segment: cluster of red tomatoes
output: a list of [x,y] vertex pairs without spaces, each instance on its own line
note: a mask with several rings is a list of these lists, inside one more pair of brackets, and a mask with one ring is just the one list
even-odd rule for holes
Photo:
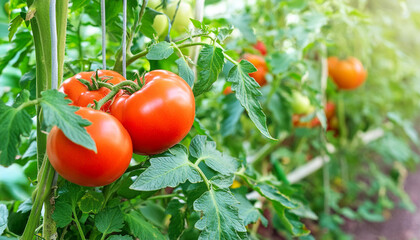
[[[129,165],[133,153],[145,155],[151,155],[160,153],[180,142],[188,133],[194,121],[195,113],[195,100],[191,88],[182,78],[171,72],[163,70],[157,70],[147,73],[140,81],[143,85],[140,90],[131,93],[121,90],[98,110],[86,107],[90,105],[94,105],[110,93],[110,89],[106,87],[92,87],[94,81],[101,81],[115,85],[127,80],[116,72],[108,70],[100,70],[96,72],[86,72],[80,73],[64,81],[59,90],[67,95],[72,102],[71,104],[81,108],[75,113],[93,123],[85,128],[96,144],[97,152],[85,148],[72,142],[56,126],[48,134],[47,153],[52,165],[61,176],[74,183],[85,186],[102,186],[113,182],[123,174]],[[81,83],[88,81],[91,85]]]
[[[367,72],[364,68],[362,64],[358,59],[351,57],[345,60],[340,60],[336,57],[328,57],[328,71],[329,75],[338,88],[344,90],[351,90],[355,89],[363,84],[367,76]],[[319,126],[320,122],[318,118],[315,118],[308,122],[301,122],[301,117],[311,112],[311,110],[303,111],[296,111],[294,105],[305,105],[310,106],[309,100],[307,97],[301,96],[296,97],[296,94],[293,94],[293,102],[292,107],[294,107],[294,112],[298,114],[293,115],[293,125],[297,127],[306,127],[311,128]],[[325,108],[325,112],[327,120],[327,129],[335,132],[336,134],[338,131],[338,120],[335,114],[335,104],[332,102],[327,102]],[[302,106],[297,108],[303,108]]]

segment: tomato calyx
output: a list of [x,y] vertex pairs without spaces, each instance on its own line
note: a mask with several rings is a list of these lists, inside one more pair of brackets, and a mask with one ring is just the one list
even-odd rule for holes
[[94,101],[95,103],[95,109],[98,110],[107,102],[116,96],[120,90],[126,91],[130,94],[132,94],[137,91],[141,89],[141,88],[136,82],[129,80],[127,80],[114,85],[107,83],[98,82],[99,86],[109,88],[111,91],[103,98],[99,101]]
[[[76,79],[87,87],[89,91],[94,91],[99,90],[99,88],[104,86],[105,87],[109,88],[109,85],[111,85],[106,83],[114,77],[110,76],[103,76],[99,77],[99,73],[97,72],[100,70],[96,70],[94,75],[93,73],[91,77],[91,82],[86,80],[82,78],[78,78]],[[103,85],[99,83],[104,83],[107,85]]]

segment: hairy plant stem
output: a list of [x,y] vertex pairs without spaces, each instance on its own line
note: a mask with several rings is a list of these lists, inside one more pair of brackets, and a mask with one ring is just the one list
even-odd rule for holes
[[51,165],[46,156],[45,155],[43,163],[39,172],[39,177],[38,175],[39,182],[37,187],[37,191],[30,215],[29,216],[27,224],[26,224],[24,232],[21,239],[25,240],[29,240],[33,238],[36,229],[38,225],[43,203],[47,198],[49,194],[51,186],[53,181],[54,175],[54,170]]
[[[38,104],[37,109],[37,151],[38,175],[38,184],[31,213],[22,235],[21,239],[32,239],[38,226],[42,207],[45,201],[48,206],[45,212],[43,225],[43,234],[45,239],[51,239],[56,233],[56,228],[51,216],[53,206],[47,198],[50,194],[55,172],[46,156],[46,140],[47,136],[42,130],[42,109]],[[50,24],[50,16],[49,12],[50,4],[50,0],[27,0],[28,7],[35,13],[30,20],[35,48],[36,62],[36,98],[39,99],[27,103],[30,104],[37,104],[41,96],[41,92],[51,88],[52,80],[52,67]],[[60,84],[63,76],[64,55],[67,20],[67,12],[68,0],[59,0],[56,6],[57,38],[58,85]],[[26,107],[24,103],[21,108]]]

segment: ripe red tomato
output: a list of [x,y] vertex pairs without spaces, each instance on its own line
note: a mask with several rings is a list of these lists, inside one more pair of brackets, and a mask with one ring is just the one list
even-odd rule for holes
[[[260,56],[252,54],[243,54],[243,58],[253,64],[257,70],[258,71],[249,74],[250,77],[254,78],[254,79],[261,87],[267,84],[267,82],[265,76],[268,71],[268,67],[267,66],[264,58]],[[227,95],[233,92],[230,86],[224,89],[223,94]]]
[[[327,123],[327,131],[329,130],[336,129],[336,128],[338,124],[337,119],[335,115],[335,104],[332,102],[328,101],[326,104],[325,109],[324,109],[326,117]],[[320,120],[316,117],[310,121],[308,122],[301,122],[300,119],[303,116],[305,116],[305,114],[294,114],[292,117],[293,126],[298,127],[304,127],[311,128],[316,127],[321,125],[321,124]]]
[[120,177],[126,170],[130,162],[132,155],[132,144],[131,139],[127,131],[116,118],[104,112],[82,107],[75,113],[88,120],[93,123],[85,128],[95,142],[97,149],[97,153],[82,146],[76,144],[69,140],[59,128],[53,127],[48,136],[47,143],[47,153],[50,161],[55,170],[64,178],[71,182],[84,186],[103,186],[111,183]]
[[227,95],[233,93],[232,88],[231,90],[231,86],[229,86],[225,88],[223,92],[224,95]]
[[313,128],[321,125],[321,123],[317,117],[313,118],[312,120],[308,122],[304,122],[300,121],[301,117],[305,116],[303,115],[294,114],[292,117],[292,122],[294,127],[309,128]]
[[328,101],[326,104],[325,109],[325,113],[327,120],[328,120],[335,116],[335,104],[332,102]]
[[255,80],[261,87],[267,84],[267,82],[265,76],[268,71],[268,67],[267,66],[264,58],[260,56],[252,54],[244,54],[243,58],[250,62],[256,67],[257,71],[249,74],[249,76],[255,79]]
[[145,85],[141,89],[130,96],[124,94],[115,99],[114,103],[111,107],[111,114],[118,118],[129,133],[132,139],[134,152],[143,155],[151,155],[160,153],[180,142],[188,133],[194,121],[195,113],[195,100],[191,89],[187,83],[179,76],[171,72],[164,70],[155,70],[146,74],[144,78]]
[[257,50],[264,56],[268,53],[267,52],[265,44],[263,42],[258,40],[256,44],[253,45],[253,47]]
[[353,57],[349,57],[348,59],[342,61],[335,57],[328,57],[328,71],[330,76],[338,87],[338,88],[347,90],[351,90],[356,88],[363,84],[365,80],[367,75],[367,71],[363,67],[362,63],[357,59]]
[[[72,105],[83,107],[85,107],[89,104],[94,104],[94,100],[98,101],[107,95],[110,91],[107,87],[102,87],[97,90],[90,91],[87,86],[80,82],[78,79],[83,79],[88,81],[92,83],[91,77],[96,77],[96,72],[93,71],[89,72],[82,72],[64,81],[60,86],[59,91],[65,93],[70,100],[72,100]],[[111,78],[105,82],[114,84],[114,85],[126,80],[123,76],[118,73],[114,71],[108,70],[98,70],[98,74],[99,78],[107,76]],[[111,101],[109,101],[101,107],[101,110],[108,112]]]

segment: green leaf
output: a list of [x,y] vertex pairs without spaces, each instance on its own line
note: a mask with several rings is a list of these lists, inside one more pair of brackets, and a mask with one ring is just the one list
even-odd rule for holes
[[286,208],[290,209],[299,207],[298,206],[298,205],[290,200],[290,198],[284,195],[277,190],[272,187],[268,185],[262,184],[258,184],[253,187],[253,188],[263,196],[267,198],[269,200],[274,203],[275,202]]
[[294,236],[304,236],[309,234],[310,232],[305,226],[304,224],[300,222],[298,217],[295,215],[288,212],[286,208],[282,205],[277,202],[273,202],[273,206],[280,220],[286,229]]
[[59,199],[61,198],[72,206],[72,208],[76,208],[77,204],[79,200],[84,194],[84,190],[80,186],[67,181],[66,181],[63,187],[60,188],[59,195],[60,195]]
[[66,95],[56,90],[47,90],[41,93],[42,97],[41,104],[43,112],[44,119],[43,120],[45,125],[50,128],[51,127],[56,126],[62,130],[66,137],[70,139],[71,141],[88,149],[92,150],[96,153],[97,152],[96,145],[94,141],[88,133],[84,127],[91,124],[89,121],[74,113],[79,108],[72,106],[68,105],[71,101],[64,98]]
[[205,127],[196,116],[193,124],[193,125],[198,134],[202,135],[206,135],[208,138],[208,139],[212,140],[212,136],[211,138],[209,130],[205,128]]
[[9,36],[8,34],[9,41],[11,41],[14,35],[19,27],[22,23],[23,22],[23,18],[19,15],[18,15],[10,22],[8,30],[9,30]]
[[230,36],[230,35],[233,31],[234,30],[233,26],[228,27],[230,28],[222,28],[218,29],[217,38],[220,42],[224,42],[226,38]]
[[200,235],[199,239],[209,239],[213,240],[220,239],[242,239],[246,238],[246,229],[242,221],[239,217],[238,208],[239,203],[228,190],[222,189],[217,190],[211,189],[203,194],[203,195],[194,202],[194,210],[202,213],[201,219],[196,222],[195,227],[202,231]]
[[254,43],[257,41],[256,36],[252,27],[250,26],[254,25],[252,23],[253,19],[252,19],[251,15],[244,13],[239,15],[238,14],[233,16],[229,18],[229,22],[237,28],[239,29],[245,39],[249,42]]
[[153,158],[150,160],[151,166],[137,178],[130,188],[135,190],[144,191],[152,191],[167,187],[175,187],[188,180],[192,183],[200,182],[202,179],[199,174],[194,168],[188,158],[187,150],[181,145],[177,145],[170,149],[170,153],[163,154]]
[[198,77],[197,81],[194,86],[193,90],[195,97],[205,92],[210,90],[212,85],[217,79],[219,74],[222,69],[224,61],[223,49],[210,45],[205,45],[200,52],[197,63],[198,69]]
[[84,194],[84,195],[80,200],[78,203],[80,210],[84,213],[89,213],[91,212],[97,214],[101,208],[104,201],[104,197],[102,193],[99,192],[89,191]]
[[8,210],[5,204],[0,204],[0,235],[3,234],[3,233],[7,226],[7,218],[9,214],[8,215]]
[[262,224],[267,227],[268,221],[258,209],[253,206],[243,194],[239,193],[239,190],[234,189],[233,192],[235,198],[240,204],[238,205],[239,215],[241,219],[242,219],[245,226],[249,224],[254,223],[258,221],[258,219],[261,219]]
[[194,73],[187,63],[183,57],[181,57],[175,61],[177,63],[179,76],[183,78],[188,84],[191,88],[193,86],[195,77],[194,78]]
[[244,109],[238,100],[236,99],[234,94],[228,94],[223,100],[222,109],[223,107],[223,119],[221,123],[221,127],[220,131],[223,137],[225,137],[235,133],[235,130],[238,129],[239,121],[241,116],[244,111]]
[[160,240],[160,239],[164,240],[166,239],[159,230],[159,229],[145,220],[143,216],[139,213],[135,211],[133,211],[126,215],[125,216],[125,220],[127,223],[129,227],[130,231],[136,238],[141,239],[149,239]]
[[52,215],[53,220],[56,222],[57,227],[64,227],[71,223],[72,221],[72,207],[64,198],[60,197],[56,200],[55,207],[55,209]]
[[18,109],[7,106],[2,102],[0,102],[0,162],[1,165],[8,166],[13,163],[17,154],[19,145],[20,145],[22,135],[29,135],[32,125],[32,121],[30,116],[25,110],[17,108]]
[[133,238],[131,236],[127,235],[112,235],[108,238],[106,239],[109,240],[133,240]]
[[247,110],[249,116],[261,133],[268,138],[273,139],[270,134],[267,127],[266,121],[266,117],[258,100],[262,93],[258,90],[259,86],[255,80],[249,76],[249,73],[255,72],[257,69],[249,62],[243,59],[239,64],[234,66],[229,72],[228,76],[227,81],[232,83],[232,89],[235,93],[237,98],[240,102],[243,107]]
[[109,233],[116,232],[120,232],[124,224],[124,216],[119,208],[115,207],[110,209],[108,208],[98,213],[95,217],[95,225],[99,231],[105,235]]
[[387,112],[387,117],[394,123],[401,127],[413,143],[418,144],[420,143],[419,137],[417,132],[410,121],[404,120],[401,117],[401,116],[394,112],[389,112],[388,114]]
[[391,133],[387,133],[385,136],[380,139],[369,144],[370,148],[380,154],[385,161],[389,163],[392,163],[396,161],[402,162],[406,162],[410,160],[414,155],[409,145],[404,141],[400,138]]
[[210,179],[210,182],[220,188],[229,188],[233,183],[235,175],[234,174],[228,175],[223,175],[219,174],[214,176]]
[[11,65],[16,62],[15,61],[17,55],[18,56],[26,51],[30,51],[30,48],[32,48],[32,42],[33,44],[32,36],[29,31],[23,31],[16,33],[15,37],[12,42],[13,43],[12,47],[10,47],[6,54],[2,54],[2,56],[0,59],[0,75],[6,67],[6,66]]
[[203,27],[204,25],[198,20],[190,18],[190,20],[195,28],[199,29],[203,29]]
[[90,3],[90,1],[88,0],[72,0],[71,11],[73,12],[81,8],[86,6],[86,5]]
[[290,66],[296,61],[297,61],[297,56],[293,53],[281,53],[275,52],[277,53],[272,54],[270,60],[270,61],[272,68],[272,73],[275,74],[279,74],[284,72],[289,69]]
[[225,154],[223,154],[216,149],[216,143],[212,141],[207,141],[207,137],[202,135],[198,135],[193,138],[189,147],[191,156],[195,157],[195,158],[204,160],[207,166],[220,173],[226,175],[235,173],[239,165],[237,160]]
[[146,56],[147,59],[150,60],[161,60],[166,59],[173,54],[174,50],[172,45],[168,42],[164,41],[151,46],[149,52]]
[[[298,208],[288,210],[291,211],[289,212],[299,216],[297,217],[305,218],[313,220],[318,220],[318,216],[311,210],[309,206],[306,205],[299,201],[299,202],[296,203],[299,205]],[[340,208],[340,210],[346,209],[344,208]]]
[[169,203],[165,212],[171,215],[170,222],[168,227],[168,231],[169,239],[178,239],[180,235],[181,235],[185,228],[185,217],[181,209],[184,205],[185,204],[181,203],[178,199],[174,199],[169,202]]

